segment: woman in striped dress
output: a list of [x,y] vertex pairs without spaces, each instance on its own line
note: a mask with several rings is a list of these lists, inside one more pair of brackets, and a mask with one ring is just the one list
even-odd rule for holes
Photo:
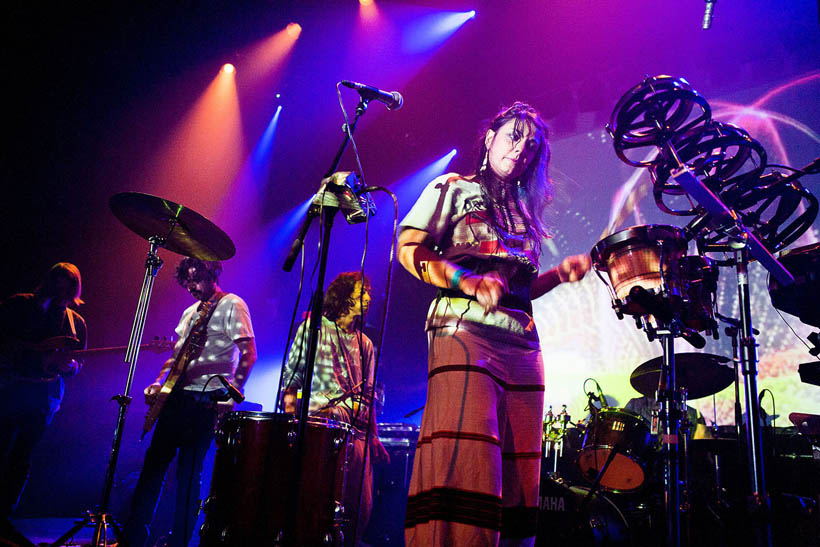
[[547,171],[550,155],[547,126],[532,107],[519,102],[499,112],[481,138],[478,168],[475,175],[446,174],[431,181],[402,223],[399,256],[402,265],[417,278],[440,289],[428,312],[428,393],[414,465],[407,510],[406,537],[408,546],[533,544],[536,526],[544,387],[544,370],[530,302],[563,282],[580,280],[590,268],[587,255],[568,256],[558,267],[538,275],[540,241],[548,235],[542,214],[554,195]]

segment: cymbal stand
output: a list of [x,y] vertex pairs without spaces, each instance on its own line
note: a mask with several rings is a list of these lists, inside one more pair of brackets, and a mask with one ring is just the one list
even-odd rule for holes
[[[127,408],[131,401],[130,393],[147,315],[148,307],[156,275],[162,265],[162,259],[157,255],[157,251],[166,244],[167,238],[160,236],[149,237],[149,250],[145,264],[145,273],[125,357],[125,363],[129,363],[129,369],[124,394],[111,397],[118,403],[118,415],[112,443],[112,447],[107,466],[101,501],[98,507],[93,510],[89,510],[84,518],[75,523],[73,527],[52,543],[50,547],[60,547],[80,530],[89,525],[94,524],[93,542],[92,546],[108,546],[107,527],[111,526],[116,540],[120,546],[127,547],[127,543],[113,515],[108,513],[108,509],[115,471],[121,445]],[[169,233],[177,226],[172,218]]]
[[760,423],[760,411],[757,382],[757,346],[752,327],[749,284],[747,269],[749,259],[746,245],[735,251],[735,263],[737,276],[738,301],[740,310],[741,328],[739,346],[744,384],[746,415],[746,446],[748,465],[750,492],[748,507],[752,522],[761,527],[757,535],[758,545],[772,545],[770,522],[771,510],[769,498],[765,483],[765,474],[763,464],[763,450]]
[[657,433],[661,441],[663,454],[664,498],[664,507],[666,519],[666,547],[676,547],[681,545],[681,523],[680,456],[678,448],[679,434],[678,428],[680,411],[676,398],[676,373],[674,344],[676,319],[674,319],[654,332],[663,347],[663,357],[656,400],[658,405],[660,422]]

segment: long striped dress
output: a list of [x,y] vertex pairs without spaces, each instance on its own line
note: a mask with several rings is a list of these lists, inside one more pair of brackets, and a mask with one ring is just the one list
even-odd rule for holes
[[426,231],[442,256],[476,272],[498,271],[509,281],[511,294],[504,297],[498,309],[486,315],[478,302],[456,291],[440,290],[428,313],[428,391],[408,499],[405,536],[408,546],[457,545],[533,545],[536,528],[544,383],[544,370],[528,295],[528,284],[537,273],[537,259],[520,223],[513,222],[510,234],[489,228],[480,185],[452,174],[433,179],[402,223],[402,227]]

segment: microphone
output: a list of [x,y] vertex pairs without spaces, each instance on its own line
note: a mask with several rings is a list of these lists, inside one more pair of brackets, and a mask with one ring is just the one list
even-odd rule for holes
[[690,344],[697,349],[702,349],[706,346],[706,341],[704,337],[699,333],[695,330],[690,328],[681,328],[681,337]]
[[237,403],[242,403],[245,399],[245,397],[240,390],[221,375],[217,375],[219,380],[228,392],[229,397]]
[[706,30],[710,29],[712,21],[713,15],[714,6],[717,0],[706,0],[706,6],[702,22],[702,29]]
[[367,85],[347,80],[343,80],[339,83],[346,87],[357,90],[362,98],[367,101],[372,100],[376,100],[385,104],[388,110],[397,110],[401,108],[403,104],[403,97],[398,91],[389,92]]
[[608,407],[608,402],[600,387],[596,381],[597,392],[598,390],[599,401],[601,402],[602,408],[602,409]]

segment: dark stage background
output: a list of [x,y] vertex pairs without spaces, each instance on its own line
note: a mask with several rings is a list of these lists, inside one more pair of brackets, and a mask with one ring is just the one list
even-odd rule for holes
[[[251,308],[260,356],[247,388],[249,398],[271,409],[299,276],[280,269],[302,206],[315,191],[339,144],[342,119],[334,84],[344,78],[402,92],[406,105],[394,113],[373,102],[355,137],[368,183],[393,189],[403,216],[427,180],[444,171],[472,172],[479,124],[502,106],[518,99],[533,103],[551,123],[557,197],[552,217],[555,234],[541,265],[549,269],[568,253],[588,252],[604,233],[647,222],[682,225],[686,221],[663,215],[649,197],[626,209],[614,197],[636,193],[649,179],[617,160],[603,127],[619,97],[646,75],[668,74],[684,77],[712,103],[717,119],[738,123],[764,144],[772,161],[803,167],[820,153],[820,36],[814,0],[779,2],[721,0],[711,31],[700,30],[704,1],[526,0],[514,3],[483,0],[380,2],[368,11],[352,1],[133,2],[126,6],[4,7],[6,144],[2,160],[4,251],[0,297],[33,288],[51,263],[70,260],[82,270],[91,348],[126,344],[142,276],[147,243],[120,225],[107,208],[108,197],[119,191],[146,191],[181,203],[214,220],[236,242],[237,256],[224,264],[222,287],[240,294]],[[635,367],[661,351],[629,322],[615,319],[603,284],[592,275],[577,286],[560,288],[537,303],[536,317],[543,340],[548,379],[547,402],[580,415],[584,405],[582,379],[593,375],[620,406],[635,395],[627,379]],[[32,477],[16,516],[75,516],[98,501],[117,410],[110,398],[124,389],[127,371],[120,355],[89,358],[80,376],[68,382],[64,405],[34,456]],[[383,421],[419,423],[421,414],[403,417],[424,404],[426,373],[425,313],[433,291],[396,266],[379,377],[387,388]],[[761,386],[773,390],[782,426],[789,411],[820,412],[817,388],[799,383],[796,366],[811,357],[770,306],[762,270],[752,271],[755,319],[761,331]],[[164,356],[140,354],[115,489],[115,514],[121,514],[147,443],[138,443],[143,411],[141,389],[153,379]],[[391,201],[377,193],[378,216],[370,223],[366,268],[375,288],[366,332],[378,342],[393,219]],[[172,280],[178,256],[163,251],[145,335],[169,335],[191,297]],[[365,240],[364,225],[348,226],[338,219],[332,238],[329,274],[358,269]],[[734,272],[721,271],[721,311],[736,315],[732,287]],[[730,423],[732,398],[730,388],[716,399],[718,423]],[[308,277],[313,268],[318,235],[314,228],[306,244]],[[708,343],[707,351],[728,356],[726,339]],[[295,21],[303,27],[298,39],[287,38],[286,26]],[[711,421],[713,405],[710,397],[695,402]],[[343,88],[344,104],[352,114],[357,94]],[[811,332],[794,317],[786,317],[801,337]],[[352,149],[347,150],[340,167],[356,169]],[[818,223],[797,244],[816,242]],[[218,73],[227,61],[236,65],[235,77]],[[802,180],[817,194],[818,177]],[[473,20],[459,14],[476,9]]]

